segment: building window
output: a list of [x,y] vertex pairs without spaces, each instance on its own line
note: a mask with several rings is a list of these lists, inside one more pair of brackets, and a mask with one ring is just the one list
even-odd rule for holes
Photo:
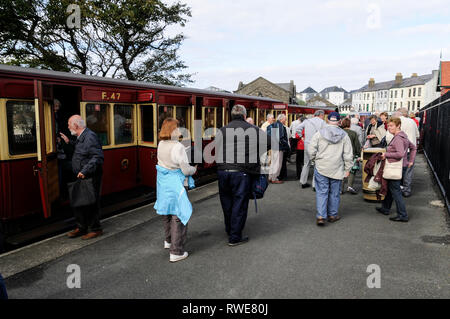
[[409,89],[409,97],[411,97],[411,89]]
[[413,91],[413,97],[417,96],[416,95],[416,88],[414,88]]
[[398,93],[396,89],[395,93],[395,97],[396,99],[398,95],[396,94]]
[[420,104],[421,104],[419,100],[417,103],[417,107],[418,111],[420,108]]
[[408,110],[410,110],[410,101],[408,101]]
[[37,152],[37,145],[35,115],[35,104],[31,101],[27,102],[23,101],[8,101],[6,105],[6,113],[8,133],[8,142],[10,155],[15,155],[32,154]]
[[391,96],[389,97],[393,98],[393,91],[391,91]]
[[400,102],[400,106],[402,109],[403,104],[402,106],[402,102]]
[[401,90],[401,98],[403,98],[404,94],[404,90]]
[[413,101],[412,104],[412,110],[415,110],[415,101]]
[[421,94],[422,88],[418,88],[418,96],[421,97]]
[[398,109],[397,108],[397,102],[395,102],[394,105],[394,110]]

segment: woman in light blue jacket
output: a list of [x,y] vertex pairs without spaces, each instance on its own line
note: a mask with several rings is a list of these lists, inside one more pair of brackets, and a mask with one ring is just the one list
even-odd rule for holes
[[187,235],[187,225],[192,213],[192,206],[188,198],[184,183],[187,177],[189,181],[189,189],[194,187],[192,176],[196,173],[197,167],[190,166],[185,147],[179,141],[180,132],[178,128],[178,120],[171,118],[167,118],[163,123],[159,136],[160,141],[157,152],[158,159],[157,172],[157,201],[154,207],[159,215],[163,215],[165,224],[165,238],[164,249],[170,249],[170,262],[176,262],[184,259],[188,257],[188,253],[184,251],[184,247]]

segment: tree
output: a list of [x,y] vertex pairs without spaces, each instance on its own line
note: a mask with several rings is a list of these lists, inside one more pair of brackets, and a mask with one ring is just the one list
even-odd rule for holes
[[[183,27],[191,15],[190,8],[178,2],[172,5],[168,5],[158,0],[116,0],[110,1],[88,0],[0,0],[0,57],[3,62],[18,65],[102,76],[108,76],[133,80],[149,81],[172,85],[181,85],[192,82],[192,74],[180,73],[188,67],[180,59],[177,52],[185,38],[183,34],[168,36],[166,34],[169,27],[178,25]],[[70,4],[78,5],[81,12],[81,28],[70,28],[66,22],[70,13],[66,12]]]

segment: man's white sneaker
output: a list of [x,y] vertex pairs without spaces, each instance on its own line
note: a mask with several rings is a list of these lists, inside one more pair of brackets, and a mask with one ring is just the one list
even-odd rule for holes
[[164,249],[170,249],[171,247],[171,243],[168,243],[166,240],[164,243]]
[[188,253],[187,252],[183,252],[185,253],[181,256],[170,254],[170,262],[176,262],[186,259],[188,257]]

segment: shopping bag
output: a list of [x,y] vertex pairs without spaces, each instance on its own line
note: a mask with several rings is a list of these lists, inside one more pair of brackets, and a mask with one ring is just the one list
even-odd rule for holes
[[96,203],[97,200],[92,178],[86,179],[79,179],[72,183],[68,183],[68,188],[70,201],[70,205],[75,208],[79,207],[92,205]]

